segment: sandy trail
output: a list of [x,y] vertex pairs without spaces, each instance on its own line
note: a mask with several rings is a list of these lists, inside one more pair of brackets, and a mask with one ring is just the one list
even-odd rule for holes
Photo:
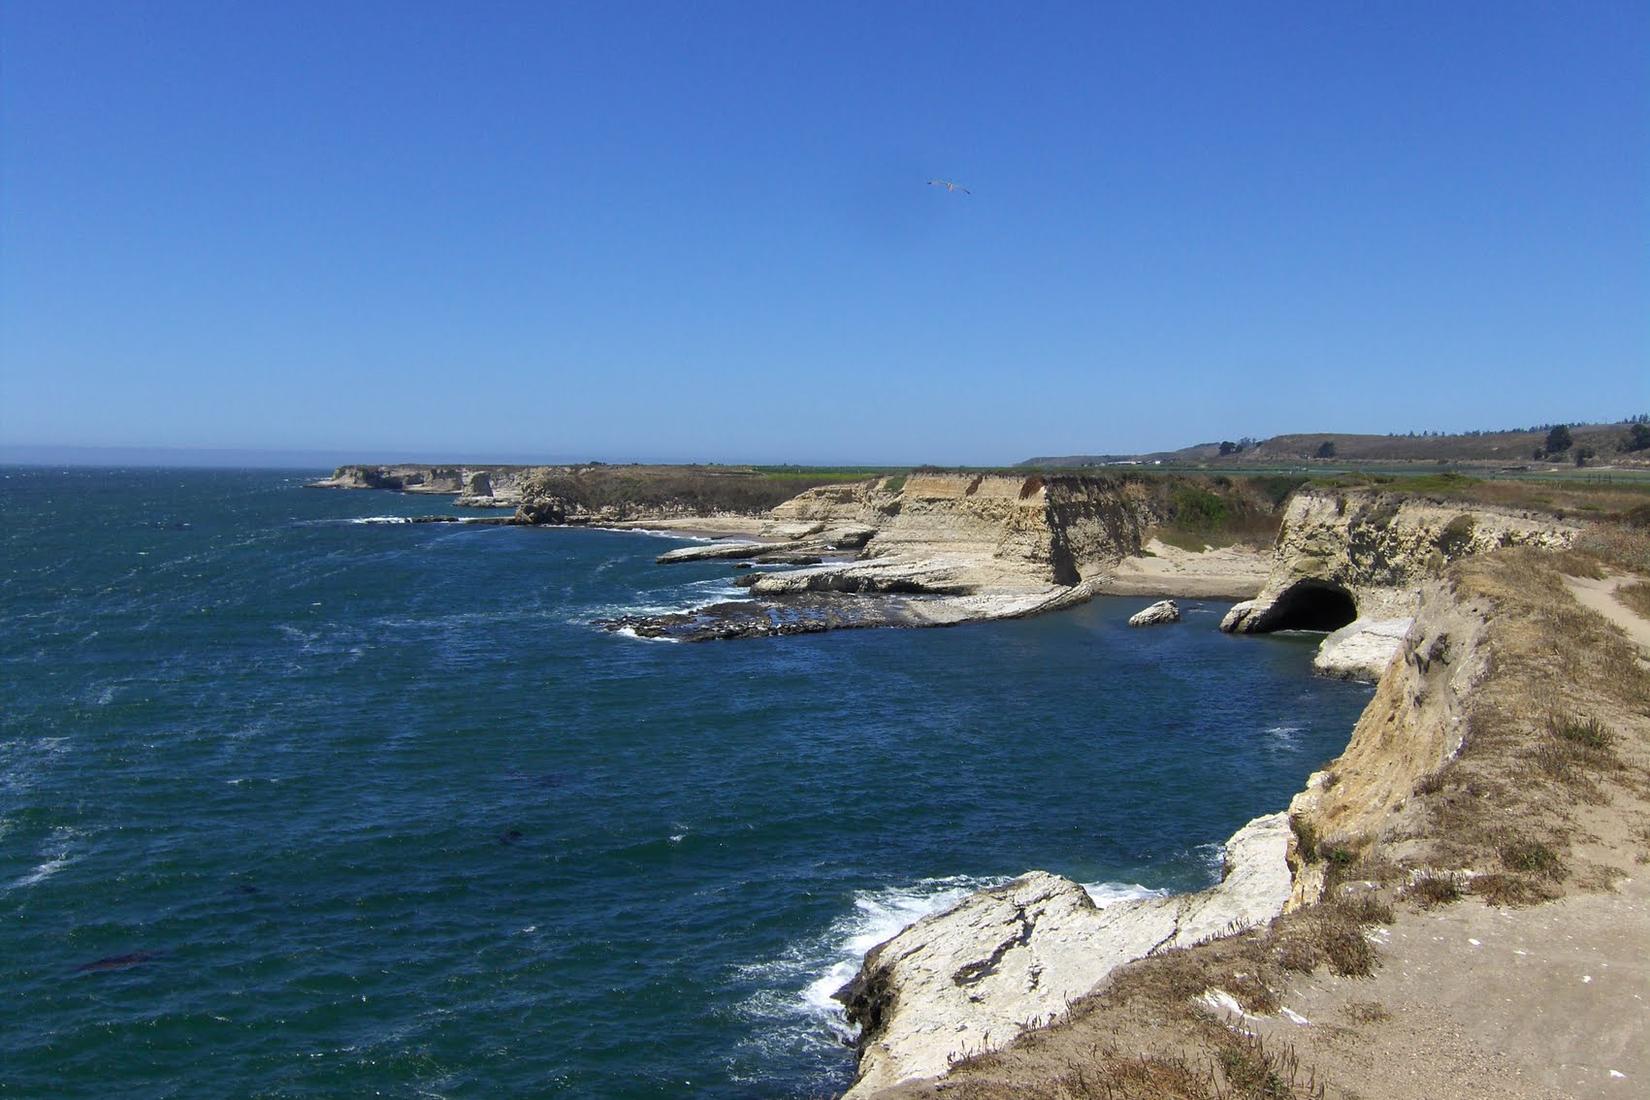
[[[1289,989],[1284,1004],[1310,1023],[1297,1025],[1284,1016],[1244,1022],[1249,1028],[1294,1045],[1304,1062],[1332,1071],[1331,1097],[1359,1095],[1401,1100],[1494,1095],[1516,1098],[1642,1096],[1650,1086],[1650,1045],[1645,1042],[1645,1022],[1650,1016],[1650,876],[1641,873],[1618,883],[1614,894],[1582,894],[1527,909],[1496,909],[1474,900],[1406,918],[1373,934],[1382,940],[1383,964],[1373,979],[1337,978],[1321,972]],[[1352,1029],[1350,1012],[1355,1004],[1379,1004],[1390,1018]]]
[[1650,657],[1650,622],[1623,605],[1614,595],[1620,586],[1642,579],[1632,575],[1611,575],[1598,580],[1564,576],[1564,584],[1581,605],[1596,612],[1624,631],[1640,650],[1642,660]]

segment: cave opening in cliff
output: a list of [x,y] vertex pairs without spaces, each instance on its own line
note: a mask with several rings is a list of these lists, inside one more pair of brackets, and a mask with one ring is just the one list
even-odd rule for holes
[[1266,632],[1285,630],[1333,631],[1354,621],[1357,616],[1357,607],[1352,595],[1344,588],[1334,583],[1310,579],[1300,581],[1286,589],[1264,613],[1256,629]]

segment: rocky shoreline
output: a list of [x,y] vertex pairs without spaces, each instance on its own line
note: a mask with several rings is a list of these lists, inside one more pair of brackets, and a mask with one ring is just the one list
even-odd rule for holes
[[[1575,544],[1584,527],[1559,515],[1424,497],[1380,488],[1301,488],[1288,498],[1270,554],[1236,548],[1178,549],[1152,536],[1171,516],[1161,500],[1126,479],[915,473],[809,488],[758,514],[715,518],[719,541],[660,554],[660,566],[719,560],[738,570],[752,597],[666,615],[619,616],[599,625],[645,638],[679,640],[735,639],[883,626],[936,626],[1045,613],[1101,595],[1240,599],[1220,625],[1234,635],[1304,630],[1324,635],[1313,665],[1322,674],[1381,682],[1334,771],[1314,774],[1286,813],[1259,817],[1230,838],[1222,882],[1196,894],[1094,906],[1078,884],[1037,870],[911,926],[869,952],[859,975],[839,995],[860,1031],[859,1073],[849,1096],[893,1095],[1054,1019],[1125,968],[1193,944],[1219,941],[1318,905],[1332,884],[1334,865],[1321,859],[1322,836],[1364,837],[1389,831],[1417,785],[1462,752],[1464,701],[1487,674],[1486,610],[1441,581],[1461,564],[1493,551],[1561,551]],[[515,481],[523,495],[509,523],[592,523],[596,515],[579,503],[536,496],[530,474]],[[712,520],[686,515],[674,500],[646,515],[602,513],[602,526],[680,527]],[[464,475],[424,476],[415,491],[434,492]],[[1174,623],[1173,604],[1158,604],[1140,622]]]
[[[1255,819],[1228,842],[1222,882],[1197,894],[1093,907],[1077,883],[1038,870],[916,923],[870,951],[857,977],[839,993],[850,1019],[861,1027],[858,1074],[848,1098],[906,1095],[901,1083],[933,1079],[1064,1015],[1124,966],[1193,945],[1233,937],[1324,901],[1335,865],[1321,859],[1322,836],[1367,837],[1390,831],[1415,786],[1461,753],[1465,731],[1461,707],[1487,673],[1487,611],[1439,580],[1453,563],[1493,549],[1562,550],[1574,544],[1582,528],[1554,517],[1478,506],[1458,508],[1368,494],[1302,491],[1291,502],[1260,594],[1228,615],[1222,630],[1330,629],[1314,662],[1319,673],[1382,681],[1334,770],[1315,773],[1284,812]],[[1215,988],[1205,995],[1217,1015],[1232,997]],[[1171,621],[1164,604],[1141,621]]]
[[[669,492],[632,493],[647,500],[622,507],[597,503],[611,495],[610,489],[590,488],[589,478],[618,475],[515,469],[344,467],[317,487],[473,493],[484,477],[496,496],[507,483],[517,502],[511,524],[661,528],[710,523],[732,538],[661,554],[660,565],[714,560],[756,566],[737,581],[750,597],[677,613],[613,617],[598,625],[640,637],[703,641],[883,626],[945,626],[1046,613],[1090,599],[1116,565],[1141,553],[1149,529],[1162,518],[1156,502],[1128,481],[1107,478],[919,473],[810,487],[755,515],[706,514],[707,497],[688,498],[668,473],[658,476]],[[1216,587],[1247,587],[1244,580],[1227,578]]]

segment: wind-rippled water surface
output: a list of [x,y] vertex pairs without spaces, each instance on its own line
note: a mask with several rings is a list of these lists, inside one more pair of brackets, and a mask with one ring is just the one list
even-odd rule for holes
[[828,996],[870,944],[965,891],[1039,866],[1078,878],[1101,899],[1212,882],[1221,841],[1250,816],[1281,808],[1307,772],[1342,748],[1368,689],[1310,678],[1308,639],[1225,637],[1214,629],[1224,605],[1191,603],[1180,626],[1129,631],[1123,620],[1147,600],[1107,600],[1041,619],[940,630],[879,630],[699,645],[642,642],[591,628],[599,615],[720,599],[734,574],[725,562],[657,568],[652,558],[682,541],[603,531],[356,522],[453,511],[443,498],[302,490],[298,472],[1,469],[0,653],[0,1094],[48,1096],[820,1096],[847,1084],[852,1064]]

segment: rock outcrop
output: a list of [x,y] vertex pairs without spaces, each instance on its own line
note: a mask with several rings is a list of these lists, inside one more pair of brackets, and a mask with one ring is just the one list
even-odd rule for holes
[[1420,585],[1440,575],[1447,563],[1471,554],[1511,546],[1567,547],[1573,543],[1581,527],[1549,515],[1479,504],[1457,504],[1389,491],[1302,489],[1289,501],[1275,545],[1271,568],[1256,599],[1233,608],[1221,627],[1230,632],[1255,633],[1286,629],[1336,630],[1358,618],[1389,619],[1412,617]]
[[[783,548],[738,545],[695,548],[663,555],[665,562],[725,557],[780,561],[819,556],[821,565],[741,578],[753,599],[641,621],[614,620],[607,625],[645,635],[695,640],[799,632],[853,625],[942,625],[1043,613],[1091,598],[1098,580],[1121,559],[1140,552],[1143,539],[1156,518],[1150,495],[1139,483],[1113,478],[916,473],[903,478],[883,478],[811,488],[771,510],[762,533],[766,538],[791,541]],[[824,594],[838,597],[834,606],[816,598]],[[841,597],[870,597],[855,605]]]
[[854,981],[839,993],[851,1020],[861,1026],[859,1076],[847,1097],[866,1097],[897,1082],[943,1074],[953,1059],[1004,1045],[1029,1026],[1049,1021],[1121,966],[1138,958],[1249,928],[1277,916],[1291,895],[1291,879],[1286,857],[1291,833],[1285,814],[1273,814],[1245,824],[1226,844],[1226,872],[1220,883],[1198,893],[1120,901],[1098,907],[1079,883],[1045,872],[1032,872],[1001,887],[976,893],[950,910],[921,920],[871,951]]
[[[1312,834],[1327,841],[1364,839],[1403,824],[1398,819],[1422,778],[1434,773],[1459,752],[1467,732],[1463,714],[1468,695],[1491,669],[1485,639],[1490,613],[1488,605],[1461,598],[1446,580],[1424,584],[1418,595],[1417,613],[1400,639],[1397,651],[1380,676],[1375,695],[1358,720],[1345,751],[1333,764],[1334,776],[1316,772],[1290,804],[1290,815],[1310,822]],[[1291,907],[1316,902],[1321,895],[1326,867],[1292,847],[1290,857],[1297,875]]]
[[1135,627],[1179,622],[1182,616],[1178,604],[1172,600],[1162,600],[1149,606],[1129,618],[1128,625]]
[[1581,527],[1547,514],[1476,504],[1458,504],[1390,491],[1302,489],[1289,501],[1265,583],[1255,599],[1234,605],[1220,624],[1223,632],[1254,633],[1299,629],[1329,632],[1314,665],[1325,674],[1375,680],[1398,651],[1425,583],[1441,575],[1448,563],[1476,553],[1513,546],[1558,548],[1572,545]]

